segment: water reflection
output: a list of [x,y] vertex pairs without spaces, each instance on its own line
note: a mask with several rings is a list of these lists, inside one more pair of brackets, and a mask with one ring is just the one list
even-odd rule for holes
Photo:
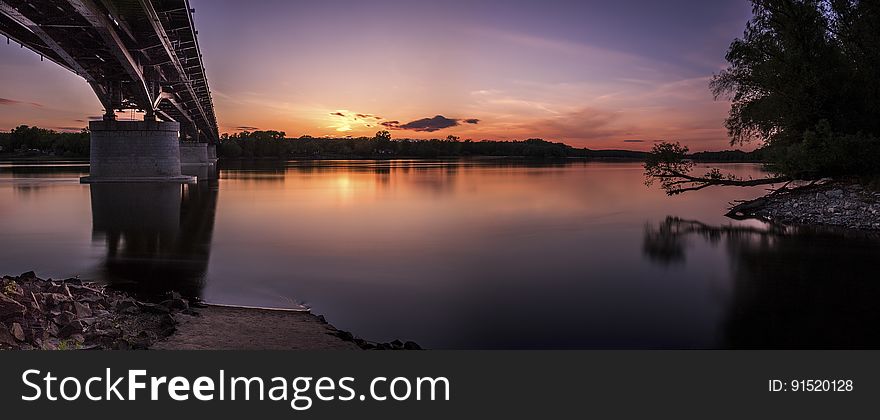
[[[430,348],[568,348],[879,347],[876,303],[880,296],[870,266],[880,254],[880,239],[805,230],[789,230],[723,218],[726,203],[764,195],[764,189],[714,188],[670,198],[657,188],[646,188],[640,163],[391,160],[357,161],[226,162],[218,180],[193,186],[81,185],[82,167],[27,169],[0,165],[0,240],[0,274],[34,270],[46,277],[98,280],[149,294],[173,288],[215,303],[293,308],[304,302],[339,327],[375,340],[411,339]],[[724,169],[745,178],[762,176],[757,165],[728,165]],[[664,218],[671,213],[698,222]]]
[[115,287],[145,295],[157,295],[173,290],[188,296],[200,297],[204,286],[209,259],[218,194],[218,182],[214,180],[191,185],[167,184],[90,184],[93,235],[93,243],[102,243],[106,248],[106,255],[94,276]]
[[833,231],[824,229],[771,226],[766,229],[743,226],[712,226],[696,221],[669,217],[665,221],[645,229],[643,253],[649,260],[662,265],[684,263],[690,249],[699,249],[699,241],[714,247],[723,247],[729,257],[732,290],[727,305],[727,316],[722,326],[724,342],[718,347],[733,348],[874,348],[880,347],[880,330],[876,327],[880,318],[880,284],[876,277],[876,260],[880,242],[877,234]]

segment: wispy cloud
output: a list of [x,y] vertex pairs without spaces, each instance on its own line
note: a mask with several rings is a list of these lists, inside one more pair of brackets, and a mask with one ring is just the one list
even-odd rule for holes
[[0,105],[9,106],[20,106],[22,105],[26,106],[30,106],[38,108],[42,108],[44,107],[41,103],[22,101],[12,99],[4,98],[0,97]]
[[78,132],[82,131],[85,127],[65,126],[57,126],[55,127],[50,127],[51,129],[60,131],[69,132]]

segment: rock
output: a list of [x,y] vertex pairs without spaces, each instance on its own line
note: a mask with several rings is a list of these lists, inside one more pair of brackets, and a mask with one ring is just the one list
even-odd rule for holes
[[41,295],[45,298],[46,305],[51,306],[57,306],[61,305],[66,302],[70,302],[71,298],[65,294],[59,293],[45,293]]
[[76,315],[71,312],[67,311],[63,311],[62,313],[54,318],[55,323],[62,327],[72,322],[76,319]]
[[62,282],[71,286],[75,286],[78,287],[83,285],[83,281],[77,278],[67,278],[69,279],[62,280]]
[[52,337],[56,337],[59,335],[60,331],[58,325],[51,321],[49,321],[47,326],[45,329],[46,333],[47,333]]
[[36,279],[36,275],[34,271],[30,271],[23,273],[21,275],[17,276],[22,279]]
[[82,318],[88,318],[93,316],[93,313],[91,309],[88,304],[78,302],[74,302],[73,304],[75,312],[77,317]]
[[0,324],[0,345],[13,346],[17,346],[18,344],[13,334],[9,331],[5,325]]
[[403,343],[399,340],[395,340],[389,343],[394,349],[402,349],[403,347]]
[[162,304],[142,303],[140,306],[143,310],[150,313],[163,314],[167,314],[171,312],[170,306],[164,304],[165,302]]
[[133,307],[137,310],[137,302],[132,299],[128,298],[124,298],[117,301],[113,305],[117,311],[123,311],[129,308]]
[[11,333],[16,340],[21,341],[25,341],[25,337],[24,332],[20,324],[16,322],[12,324]]
[[826,192],[825,195],[830,198],[842,198],[844,195],[844,191],[840,189],[835,189]]
[[1,293],[0,294],[0,321],[4,321],[21,316],[25,313],[26,307],[15,300]]
[[162,304],[170,309],[174,309],[187,310],[189,309],[189,304],[187,300],[182,298],[174,298],[166,301],[162,303]]
[[422,348],[416,343],[412,341],[407,341],[406,343],[405,341],[403,348],[406,350],[422,350]]
[[66,338],[70,337],[75,334],[79,334],[83,333],[83,324],[79,320],[75,320],[62,327],[58,335],[61,338]]

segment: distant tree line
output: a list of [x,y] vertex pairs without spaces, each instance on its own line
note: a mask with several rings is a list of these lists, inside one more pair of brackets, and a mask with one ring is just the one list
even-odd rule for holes
[[[219,157],[234,159],[266,158],[271,159],[306,158],[379,158],[402,157],[424,158],[481,156],[539,158],[578,158],[643,161],[647,156],[646,152],[626,150],[596,150],[572,147],[563,143],[534,139],[519,141],[462,140],[454,136],[429,140],[393,139],[388,131],[380,131],[373,137],[343,138],[319,138],[307,136],[288,139],[283,131],[262,131],[245,131],[231,135],[225,134],[221,136],[218,152]],[[74,158],[87,158],[89,154],[89,130],[72,133],[22,125],[9,132],[0,132],[0,156],[21,156],[28,157],[51,156]],[[758,162],[764,156],[760,152],[722,151],[693,153],[690,157],[695,160],[711,162]]]
[[425,158],[479,156],[516,156],[536,158],[586,157],[588,149],[577,149],[563,143],[551,142],[540,139],[532,139],[521,141],[482,141],[462,140],[455,136],[449,136],[444,139],[416,140],[408,139],[393,139],[388,131],[381,131],[372,137],[342,138],[319,138],[308,136],[296,138],[287,138],[284,132],[274,131],[245,131],[231,135],[225,134],[220,139],[219,156],[230,158],[317,158],[340,157],[420,157]]
[[[393,139],[388,131],[380,131],[373,137],[341,138],[319,138],[308,136],[288,139],[283,131],[244,131],[239,133],[221,135],[219,156],[233,159],[268,158],[371,158],[394,157],[435,158],[441,157],[502,156],[533,158],[578,158],[645,161],[648,152],[625,150],[596,150],[584,148],[576,148],[560,142],[552,142],[541,139],[530,139],[521,141],[463,140],[455,136],[449,136],[444,139],[418,140],[408,139]],[[692,160],[711,162],[760,162],[764,155],[761,151],[748,152],[735,150],[734,151],[700,152],[689,155]]]
[[53,130],[21,125],[8,132],[0,132],[0,154],[14,154],[20,156],[34,156],[47,155],[72,158],[89,156],[89,132],[85,129],[80,132],[73,133],[67,132],[58,132]]

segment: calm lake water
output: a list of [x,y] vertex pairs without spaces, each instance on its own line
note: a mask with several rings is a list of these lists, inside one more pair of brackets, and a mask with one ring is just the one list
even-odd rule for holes
[[[762,189],[716,188],[670,198],[656,188],[646,188],[640,163],[565,163],[553,164],[400,160],[396,161],[310,161],[222,167],[218,180],[192,185],[80,185],[77,179],[89,171],[82,163],[0,164],[0,274],[16,274],[34,269],[41,277],[80,277],[147,294],[172,289],[215,303],[276,307],[308,306],[338,327],[375,341],[413,340],[429,348],[679,348],[880,347],[880,280],[876,277],[880,240],[876,236],[775,228],[756,222],[736,222],[722,217],[728,202],[762,195]],[[755,165],[720,165],[743,175],[762,176]]]

